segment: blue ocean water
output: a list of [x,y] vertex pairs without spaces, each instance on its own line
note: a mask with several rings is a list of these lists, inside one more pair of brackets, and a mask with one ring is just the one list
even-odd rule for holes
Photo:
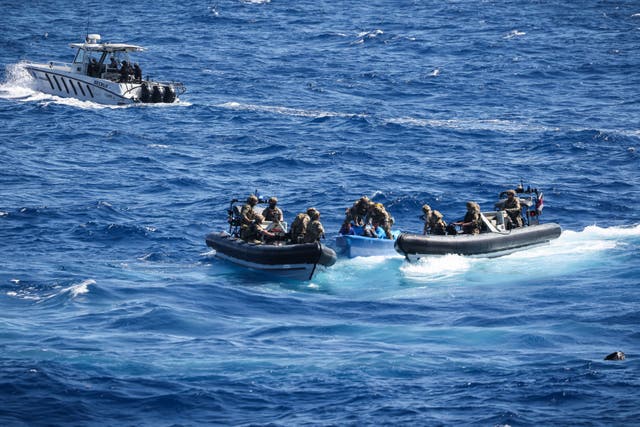
[[[89,1],[74,7],[60,0],[0,3],[0,356],[0,424],[5,425],[511,425],[635,425],[639,421],[640,290],[639,74],[640,4],[632,1],[562,2],[278,1],[157,2]],[[564,234],[550,245],[494,259],[446,256],[409,264],[399,257],[342,259],[307,282],[284,281],[246,271],[213,257],[203,241],[207,232],[224,229],[229,199],[254,192],[277,196],[288,220],[311,204],[320,210],[331,246],[346,207],[363,194],[385,204],[402,230],[420,231],[420,206],[427,202],[451,220],[461,217],[467,199],[490,207],[499,192],[522,181],[544,190],[546,204],[543,220],[561,223]],[[22,61],[69,61],[73,52],[67,44],[80,41],[88,31],[109,40],[143,45],[149,50],[139,57],[145,75],[182,81],[188,89],[177,105],[107,107],[33,92]],[[604,362],[604,356],[618,349],[627,353],[625,362]]]

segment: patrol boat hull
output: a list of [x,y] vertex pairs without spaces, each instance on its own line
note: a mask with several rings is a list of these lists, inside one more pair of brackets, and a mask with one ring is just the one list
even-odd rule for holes
[[[124,105],[136,103],[172,103],[177,101],[178,94],[184,93],[185,87],[179,82],[162,82],[142,79],[142,71],[137,63],[131,68],[130,53],[144,51],[144,47],[122,43],[100,43],[101,37],[97,34],[88,34],[83,43],[71,43],[69,46],[77,50],[73,62],[67,63],[50,61],[46,63],[24,62],[24,66],[34,81],[34,89],[52,95],[111,105]],[[107,65],[107,59],[112,60]]]
[[561,233],[561,227],[553,222],[545,224],[532,225],[503,232],[490,232],[473,235],[464,234],[439,236],[433,235],[422,235],[407,233],[403,233],[396,239],[395,246],[396,251],[411,261],[419,260],[423,256],[453,254],[492,257],[496,257],[546,243],[559,237]]
[[216,251],[216,257],[229,261],[241,266],[296,280],[311,280],[319,265],[328,267],[336,262],[336,252],[318,242],[314,243],[282,245],[260,244],[248,243],[225,232],[219,233],[211,233],[206,236],[206,244]]
[[65,98],[72,98],[109,105],[125,105],[137,103],[172,103],[177,101],[176,89],[173,84],[168,83],[150,82],[145,81],[136,83],[132,82],[119,82],[80,74],[70,66],[65,64],[54,65],[54,63],[46,64],[26,63],[25,68],[33,79],[35,89],[41,92]]
[[397,256],[397,253],[394,247],[395,240],[383,239],[352,235],[340,235],[336,237],[336,246],[339,253],[350,258],[358,257],[381,256]]

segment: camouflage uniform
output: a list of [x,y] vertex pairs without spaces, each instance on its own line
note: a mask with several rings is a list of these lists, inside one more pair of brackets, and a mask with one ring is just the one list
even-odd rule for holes
[[391,239],[393,238],[391,230],[391,226],[393,222],[393,220],[385,209],[381,203],[377,203],[372,206],[369,212],[368,217],[368,221],[375,222],[379,224],[379,225],[385,232],[387,239]]
[[353,206],[349,210],[347,217],[354,221],[354,225],[361,226],[365,224],[365,218],[367,215],[371,202],[367,196],[363,196],[353,204]]
[[240,234],[241,239],[246,240],[249,232],[249,229],[255,219],[256,215],[255,210],[254,212],[253,207],[257,204],[258,200],[256,196],[252,195],[248,197],[246,204],[242,206],[240,214],[241,225]]
[[[505,200],[503,208],[506,213],[511,220],[512,228],[522,227],[523,223],[521,213],[521,206],[518,197],[515,197],[516,194],[514,190],[508,190],[507,193],[508,198]],[[511,195],[514,197],[509,197]]]
[[432,212],[429,226],[430,230],[430,234],[435,235],[446,235],[446,231],[447,225],[445,221],[443,221],[443,215],[438,211],[436,210]]
[[301,243],[304,239],[305,235],[307,232],[308,225],[310,221],[310,217],[305,213],[299,213],[295,218],[290,227],[291,242],[295,244],[296,243]]
[[251,243],[256,243],[271,242],[276,236],[272,233],[271,233],[264,228],[262,224],[264,218],[261,214],[256,214],[254,222],[249,226],[245,234],[244,240]]
[[478,204],[471,201],[467,203],[467,212],[465,215],[462,226],[463,233],[468,234],[479,234],[481,230],[482,220],[480,214],[480,208]]
[[266,221],[278,222],[282,222],[283,218],[283,214],[281,209],[276,206],[278,201],[276,197],[271,197],[268,202],[269,206],[263,210],[262,214],[264,215]]
[[278,222],[282,222],[283,218],[283,214],[281,209],[276,206],[272,207],[271,206],[266,208],[265,208],[262,213],[264,216],[266,221]]
[[423,234],[425,235],[429,233],[430,232],[432,213],[431,207],[426,204],[422,206],[424,221]]
[[314,209],[309,209],[308,211],[311,222],[308,224],[307,231],[304,237],[304,243],[313,243],[319,241],[324,235],[324,228],[319,220],[320,216],[320,212]]

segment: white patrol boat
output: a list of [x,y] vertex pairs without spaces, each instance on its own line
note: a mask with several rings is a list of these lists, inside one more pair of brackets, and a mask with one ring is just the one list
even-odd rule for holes
[[153,81],[142,79],[142,71],[138,65],[131,62],[129,53],[143,51],[144,47],[119,43],[100,43],[101,37],[97,34],[88,34],[84,43],[71,43],[69,46],[78,50],[72,63],[49,62],[45,63],[26,62],[25,67],[35,81],[36,89],[42,92],[62,97],[70,97],[103,104],[122,105],[137,103],[172,103],[177,101],[178,95],[184,93],[185,89],[182,83]]

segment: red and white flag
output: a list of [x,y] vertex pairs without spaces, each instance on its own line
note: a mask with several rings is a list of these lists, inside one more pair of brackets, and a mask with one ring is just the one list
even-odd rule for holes
[[544,206],[544,196],[542,192],[539,193],[536,204],[536,210],[539,216],[541,214]]

